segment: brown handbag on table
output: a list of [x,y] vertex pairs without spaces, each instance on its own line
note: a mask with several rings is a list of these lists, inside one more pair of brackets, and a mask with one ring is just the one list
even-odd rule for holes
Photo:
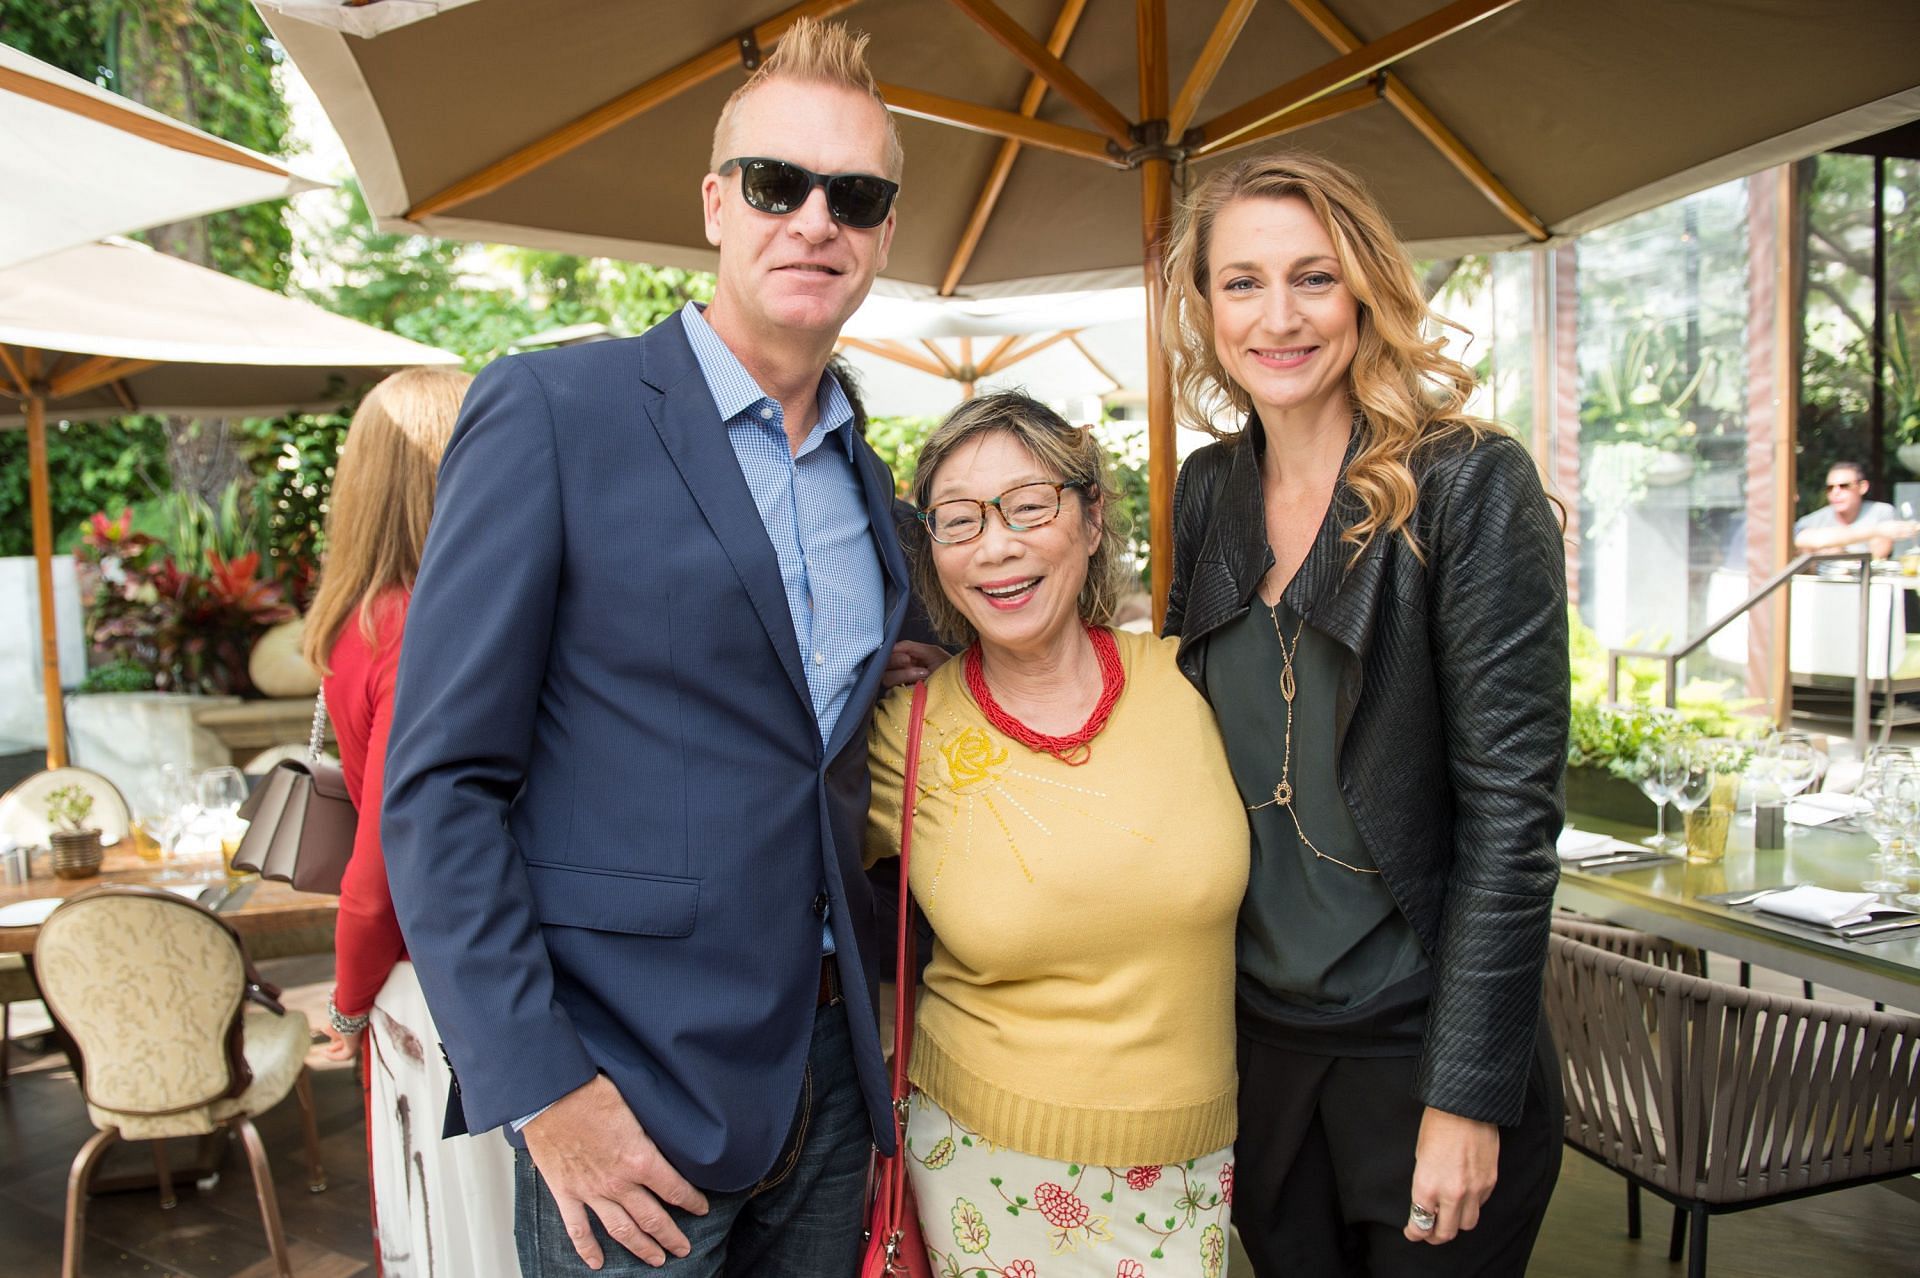
[[892,1156],[874,1155],[869,1177],[865,1249],[857,1278],[934,1278],[907,1175],[906,1116],[911,1087],[908,1072],[917,966],[915,958],[917,920],[909,888],[909,856],[918,788],[917,780],[927,688],[923,681],[913,689],[904,772],[899,879],[899,910],[896,958],[895,1027],[891,1095],[897,1149]]
[[281,761],[261,780],[237,813],[250,823],[232,859],[233,870],[259,873],[262,878],[286,882],[299,891],[337,895],[354,843],[358,819],[340,765],[320,754],[326,720],[324,692],[317,696],[307,759]]

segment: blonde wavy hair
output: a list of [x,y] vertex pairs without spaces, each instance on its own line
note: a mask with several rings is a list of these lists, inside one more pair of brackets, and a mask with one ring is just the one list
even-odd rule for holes
[[[1090,430],[1073,426],[1045,405],[1024,394],[1010,391],[975,397],[956,407],[928,437],[920,452],[910,492],[913,505],[924,513],[940,466],[967,442],[995,431],[1009,436],[1027,451],[1041,471],[1079,490],[1082,517],[1098,524],[1100,535],[1076,604],[1080,618],[1089,625],[1110,626],[1128,579],[1125,560],[1127,532],[1110,516],[1117,507],[1105,450]],[[934,629],[944,643],[971,645],[978,634],[959,607],[948,599],[934,563],[934,544],[923,520],[917,520],[906,541],[915,594],[922,600]],[[1064,502],[1058,518],[1072,517]]]
[[1431,310],[1418,284],[1410,259],[1381,208],[1355,175],[1322,157],[1296,151],[1248,157],[1210,173],[1181,205],[1166,264],[1168,293],[1161,321],[1162,342],[1170,355],[1177,420],[1226,440],[1240,434],[1214,425],[1215,413],[1230,409],[1243,422],[1250,422],[1253,405],[1245,390],[1230,379],[1217,355],[1209,288],[1209,255],[1212,230],[1223,208],[1241,199],[1301,199],[1313,210],[1334,244],[1343,282],[1358,302],[1358,345],[1348,372],[1350,398],[1366,419],[1365,433],[1344,478],[1367,510],[1343,535],[1360,553],[1376,535],[1400,533],[1417,555],[1422,551],[1409,525],[1418,500],[1418,485],[1410,463],[1417,451],[1452,436],[1478,436],[1500,428],[1463,412],[1477,381],[1469,367],[1447,356],[1437,328],[1449,323]]
[[472,377],[458,370],[425,367],[403,370],[384,379],[366,395],[352,419],[336,465],[327,520],[327,546],[319,589],[308,611],[302,637],[302,654],[323,675],[330,672],[328,659],[344,626],[356,613],[364,637],[375,640],[373,603],[391,589],[410,589],[417,574],[436,497],[438,468]]

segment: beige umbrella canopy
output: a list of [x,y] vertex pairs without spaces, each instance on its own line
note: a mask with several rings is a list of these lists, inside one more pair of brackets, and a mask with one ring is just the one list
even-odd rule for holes
[[946,412],[968,395],[1015,387],[1051,403],[1145,390],[1145,291],[1136,287],[1043,297],[978,300],[872,296],[843,328],[838,351],[853,366],[867,412],[879,416],[932,415]]
[[386,370],[413,365],[459,363],[458,356],[391,335],[127,241],[74,247],[0,272],[0,426],[25,425],[28,432],[34,547],[38,562],[49,767],[65,766],[65,737],[58,672],[51,568],[53,548],[44,420],[50,410],[65,418],[98,418],[142,411],[185,415],[260,414],[336,406]]
[[7,191],[5,215],[0,217],[0,268],[95,240],[265,200],[281,198],[319,187],[277,161],[210,136],[0,43],[0,138],[0,190]]
[[[836,16],[872,34],[871,61],[901,125],[908,161],[889,277],[928,293],[1050,292],[1139,282],[1154,291],[1174,187],[1240,148],[1280,139],[1329,154],[1363,173],[1415,250],[1435,255],[1540,243],[1920,116],[1920,6],[1909,0],[1295,0],[1168,4],[1163,0],[759,0],[478,0],[432,3],[256,0],[336,123],[382,227],[596,253],[668,265],[710,267],[696,193],[721,101],[798,15]],[[1152,387],[1155,562],[1167,562],[1174,451],[1166,376],[1157,371]],[[382,10],[391,18],[374,38],[345,35]]]

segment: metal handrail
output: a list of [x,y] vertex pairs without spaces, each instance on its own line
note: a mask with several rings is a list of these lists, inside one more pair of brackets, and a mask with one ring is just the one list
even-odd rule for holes
[[1617,702],[1620,663],[1624,659],[1652,659],[1664,662],[1664,703],[1669,710],[1676,707],[1678,664],[1707,643],[1713,637],[1812,564],[1827,562],[1856,562],[1859,569],[1858,660],[1854,691],[1853,733],[1855,748],[1864,757],[1871,689],[1867,674],[1869,666],[1869,625],[1872,578],[1870,552],[1815,552],[1798,556],[1756,590],[1751,596],[1702,630],[1680,649],[1664,650],[1610,648],[1608,654],[1607,701]]

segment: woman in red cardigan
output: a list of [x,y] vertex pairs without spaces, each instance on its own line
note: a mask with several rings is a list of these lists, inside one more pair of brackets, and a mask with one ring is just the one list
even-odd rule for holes
[[448,1080],[438,1041],[392,907],[381,846],[379,813],[395,683],[407,607],[434,504],[437,469],[471,378],[462,372],[422,368],[394,374],[367,394],[352,422],[335,471],[322,583],[307,617],[303,649],[324,676],[323,690],[350,792],[359,815],[354,849],[343,879],[335,943],[336,968],[326,1055],[342,1061],[362,1054],[367,1086],[369,1156],[381,1269],[386,1278],[432,1271],[488,1278],[513,1278],[511,1153],[500,1134],[440,1140]]

